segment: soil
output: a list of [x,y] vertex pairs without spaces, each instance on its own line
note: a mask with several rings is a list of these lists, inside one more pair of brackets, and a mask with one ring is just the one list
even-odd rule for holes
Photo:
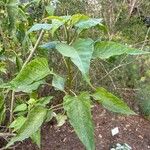
[[[133,150],[150,150],[150,122],[142,117],[137,115],[138,116],[122,116],[111,113],[106,110],[101,106],[97,104],[93,107],[93,120],[95,127],[95,134],[96,150],[110,150],[111,145],[115,144],[116,143],[126,143],[131,146]],[[85,150],[85,148],[84,147],[75,134],[73,129],[69,124],[68,122],[60,128],[56,127],[55,121],[43,125],[42,130],[42,144],[41,149],[44,150]],[[17,147],[16,146],[15,150],[38,150],[37,146],[30,141],[31,140],[27,140],[21,144]],[[113,137],[111,134],[111,129],[115,128],[116,127],[120,128],[119,129],[119,134]],[[132,98],[130,98],[130,93],[126,92],[125,96],[128,100],[128,104],[132,107],[134,107],[130,105],[133,104]]]

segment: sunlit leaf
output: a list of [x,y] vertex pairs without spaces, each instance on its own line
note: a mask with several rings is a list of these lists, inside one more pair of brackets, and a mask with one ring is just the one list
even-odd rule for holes
[[92,27],[99,26],[97,25],[102,26],[103,26],[102,23],[102,19],[99,19],[91,18],[89,19],[80,21],[76,24],[75,25],[76,28],[77,26],[78,30],[77,29],[78,33],[82,32],[84,29],[88,29]]

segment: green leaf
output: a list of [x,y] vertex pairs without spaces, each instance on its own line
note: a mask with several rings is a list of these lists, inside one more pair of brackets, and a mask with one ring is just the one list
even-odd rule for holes
[[16,54],[16,66],[18,71],[20,71],[22,67],[23,63],[22,59]]
[[7,72],[6,65],[4,62],[0,62],[0,72],[5,73]]
[[102,23],[102,19],[90,18],[91,19],[79,21],[76,25],[75,23],[75,27],[79,28],[78,29],[77,32],[79,33],[83,31],[84,29],[88,29],[92,27],[99,26],[104,26],[100,23]]
[[40,85],[45,84],[45,81],[44,80],[40,80],[40,81],[35,82],[31,84],[27,85],[20,86],[17,90],[16,88],[16,92],[17,92],[21,91],[27,93],[31,93],[36,90],[37,90]]
[[72,26],[76,24],[81,21],[85,21],[89,19],[89,17],[85,15],[81,14],[74,14],[76,15],[72,15],[68,23],[68,25],[71,25]]
[[18,9],[19,11],[18,6],[19,3],[18,0],[11,0],[7,1],[7,3],[5,5],[6,10],[8,18],[8,22],[10,31],[12,31],[15,27],[15,22],[18,15]]
[[44,30],[49,30],[53,27],[52,26],[51,24],[44,23],[42,24],[36,24],[31,27],[28,31],[28,33],[30,33],[34,31],[38,31],[43,29]]
[[56,115],[57,125],[59,127],[60,127],[66,122],[67,118],[67,116],[66,115],[58,114]]
[[94,137],[94,132],[92,120],[91,111],[90,97],[88,93],[82,93],[82,94],[76,97],[70,96],[69,95],[65,96],[64,101],[64,109],[66,110],[67,114],[68,118],[69,116],[69,121],[75,130],[75,131],[79,138],[85,146],[87,150],[95,150]]
[[92,56],[94,48],[93,45],[93,40],[91,39],[78,39],[78,40],[74,42],[72,46],[66,45],[68,44],[59,43],[56,45],[56,49],[64,56],[66,57],[70,57],[72,62],[76,65],[81,72],[83,76],[84,76],[87,81],[88,79],[89,70],[90,66],[90,63]]
[[40,45],[39,48],[43,49],[52,50],[50,49],[55,49],[56,47],[56,43],[57,45],[58,41],[54,41],[50,42]]
[[37,144],[40,149],[41,147],[41,129],[40,129],[32,135],[31,136],[32,141]]
[[55,8],[51,5],[49,5],[45,7],[46,11],[48,14],[49,15],[51,16],[54,15]]
[[27,110],[27,104],[21,104],[17,106],[14,110],[14,112],[18,112]]
[[13,132],[18,131],[22,126],[25,122],[26,120],[26,118],[22,116],[20,116],[14,120],[10,125],[9,128],[13,128]]
[[114,94],[108,92],[106,89],[102,88],[99,88],[95,91],[97,92],[92,95],[95,100],[96,100],[100,103],[107,109],[113,112],[124,114],[129,115],[135,115],[135,112],[132,111],[127,105],[127,104],[117,97],[113,95]]
[[61,16],[63,17],[59,17],[59,19],[52,19],[52,31],[51,29],[52,36],[53,36],[55,32],[56,32],[58,28],[65,24],[70,18],[70,16]]
[[48,122],[53,118],[54,114],[52,111],[53,110],[48,110],[47,113],[45,122]]
[[11,139],[9,143],[7,144],[6,148],[10,147],[12,145],[17,141],[22,141],[27,138],[34,134],[34,133],[38,131],[45,119],[47,113],[47,109],[43,108],[45,107],[39,106],[37,106],[33,108],[27,117],[26,121],[25,122],[18,131],[17,135]]
[[107,59],[113,56],[125,54],[136,55],[146,54],[150,54],[149,52],[144,52],[146,51],[139,50],[132,48],[129,47],[122,44],[116,43],[117,42],[107,41],[99,41],[101,42],[96,42],[95,45],[95,49],[93,55],[94,59],[95,58]]
[[51,96],[46,96],[48,97],[43,97],[37,100],[39,102],[37,103],[44,107],[48,104],[49,104],[53,97]]
[[54,74],[53,76],[52,85],[54,87],[58,90],[64,91],[65,81],[65,79],[58,75]]
[[13,90],[18,91],[25,91],[30,89],[31,90],[35,89],[38,86],[44,82],[39,80],[41,80],[51,73],[49,69],[48,63],[46,59],[44,58],[37,58],[33,60],[24,67],[19,73],[9,84]]

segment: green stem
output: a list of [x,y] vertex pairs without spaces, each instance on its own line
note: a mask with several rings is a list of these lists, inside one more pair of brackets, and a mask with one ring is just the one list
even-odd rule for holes
[[[66,74],[68,74],[67,81],[67,92],[69,92],[69,94],[72,87],[72,79],[73,81],[72,68],[71,59],[69,58],[68,57],[65,61],[65,62],[67,69],[68,73]],[[69,32],[66,26],[64,24],[64,29],[67,42],[68,46],[70,43],[70,37]]]
[[67,83],[68,90],[70,91],[72,87],[72,79],[73,81],[72,70],[71,60],[72,59],[68,58],[67,57],[66,62],[68,72]]
[[13,110],[15,99],[15,91],[12,91],[11,101],[10,112],[10,122],[9,120],[10,124],[11,124],[13,120]]

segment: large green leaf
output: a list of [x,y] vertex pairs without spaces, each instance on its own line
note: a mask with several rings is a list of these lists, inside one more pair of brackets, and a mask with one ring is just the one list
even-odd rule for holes
[[65,96],[64,101],[64,108],[66,111],[69,118],[69,120],[71,124],[75,130],[76,133],[82,142],[85,146],[87,150],[95,150],[94,137],[94,132],[91,113],[90,97],[88,93],[83,93],[80,95],[75,97],[71,96]]
[[113,95],[114,94],[108,92],[106,89],[102,88],[98,88],[96,92],[97,93],[95,93],[92,95],[96,101],[97,100],[100,103],[107,109],[113,112],[124,114],[129,115],[135,115],[135,112],[132,111],[127,105],[127,104],[117,97]]
[[16,77],[16,78],[13,79],[9,84],[13,90],[18,91],[25,91],[30,89],[35,90],[36,87],[37,89],[37,85],[44,83],[39,80],[41,80],[51,73],[49,69],[48,63],[46,59],[44,58],[37,58],[33,60],[24,67]]
[[66,45],[68,44],[58,43],[56,46],[56,48],[63,56],[70,57],[72,62],[76,65],[81,72],[83,76],[87,79],[88,79],[88,76],[90,64],[90,60],[91,60],[94,48],[93,45],[93,40],[91,39],[78,39],[78,40],[74,42],[72,46]]
[[126,54],[133,55],[149,54],[150,54],[149,52],[147,52],[140,50],[128,47],[128,46],[118,43],[110,41],[99,41],[101,42],[96,42],[95,45],[95,49],[93,55],[94,58],[97,58],[106,59],[116,55]]
[[82,32],[84,29],[88,29],[92,27],[99,26],[103,26],[102,23],[102,19],[90,18],[91,19],[83,20],[82,20],[75,24],[75,27],[79,28],[77,29],[78,33]]
[[45,30],[49,30],[53,27],[52,26],[51,24],[44,23],[42,24],[36,24],[31,27],[28,31],[28,33],[30,33],[34,31],[38,31],[42,29]]
[[39,106],[35,106],[37,107],[33,108],[27,117],[26,121],[25,122],[18,131],[16,136],[12,138],[8,144],[7,144],[6,148],[7,148],[12,145],[17,141],[22,141],[27,138],[34,134],[34,133],[38,131],[45,119],[47,113],[47,109],[43,108],[45,107]]

